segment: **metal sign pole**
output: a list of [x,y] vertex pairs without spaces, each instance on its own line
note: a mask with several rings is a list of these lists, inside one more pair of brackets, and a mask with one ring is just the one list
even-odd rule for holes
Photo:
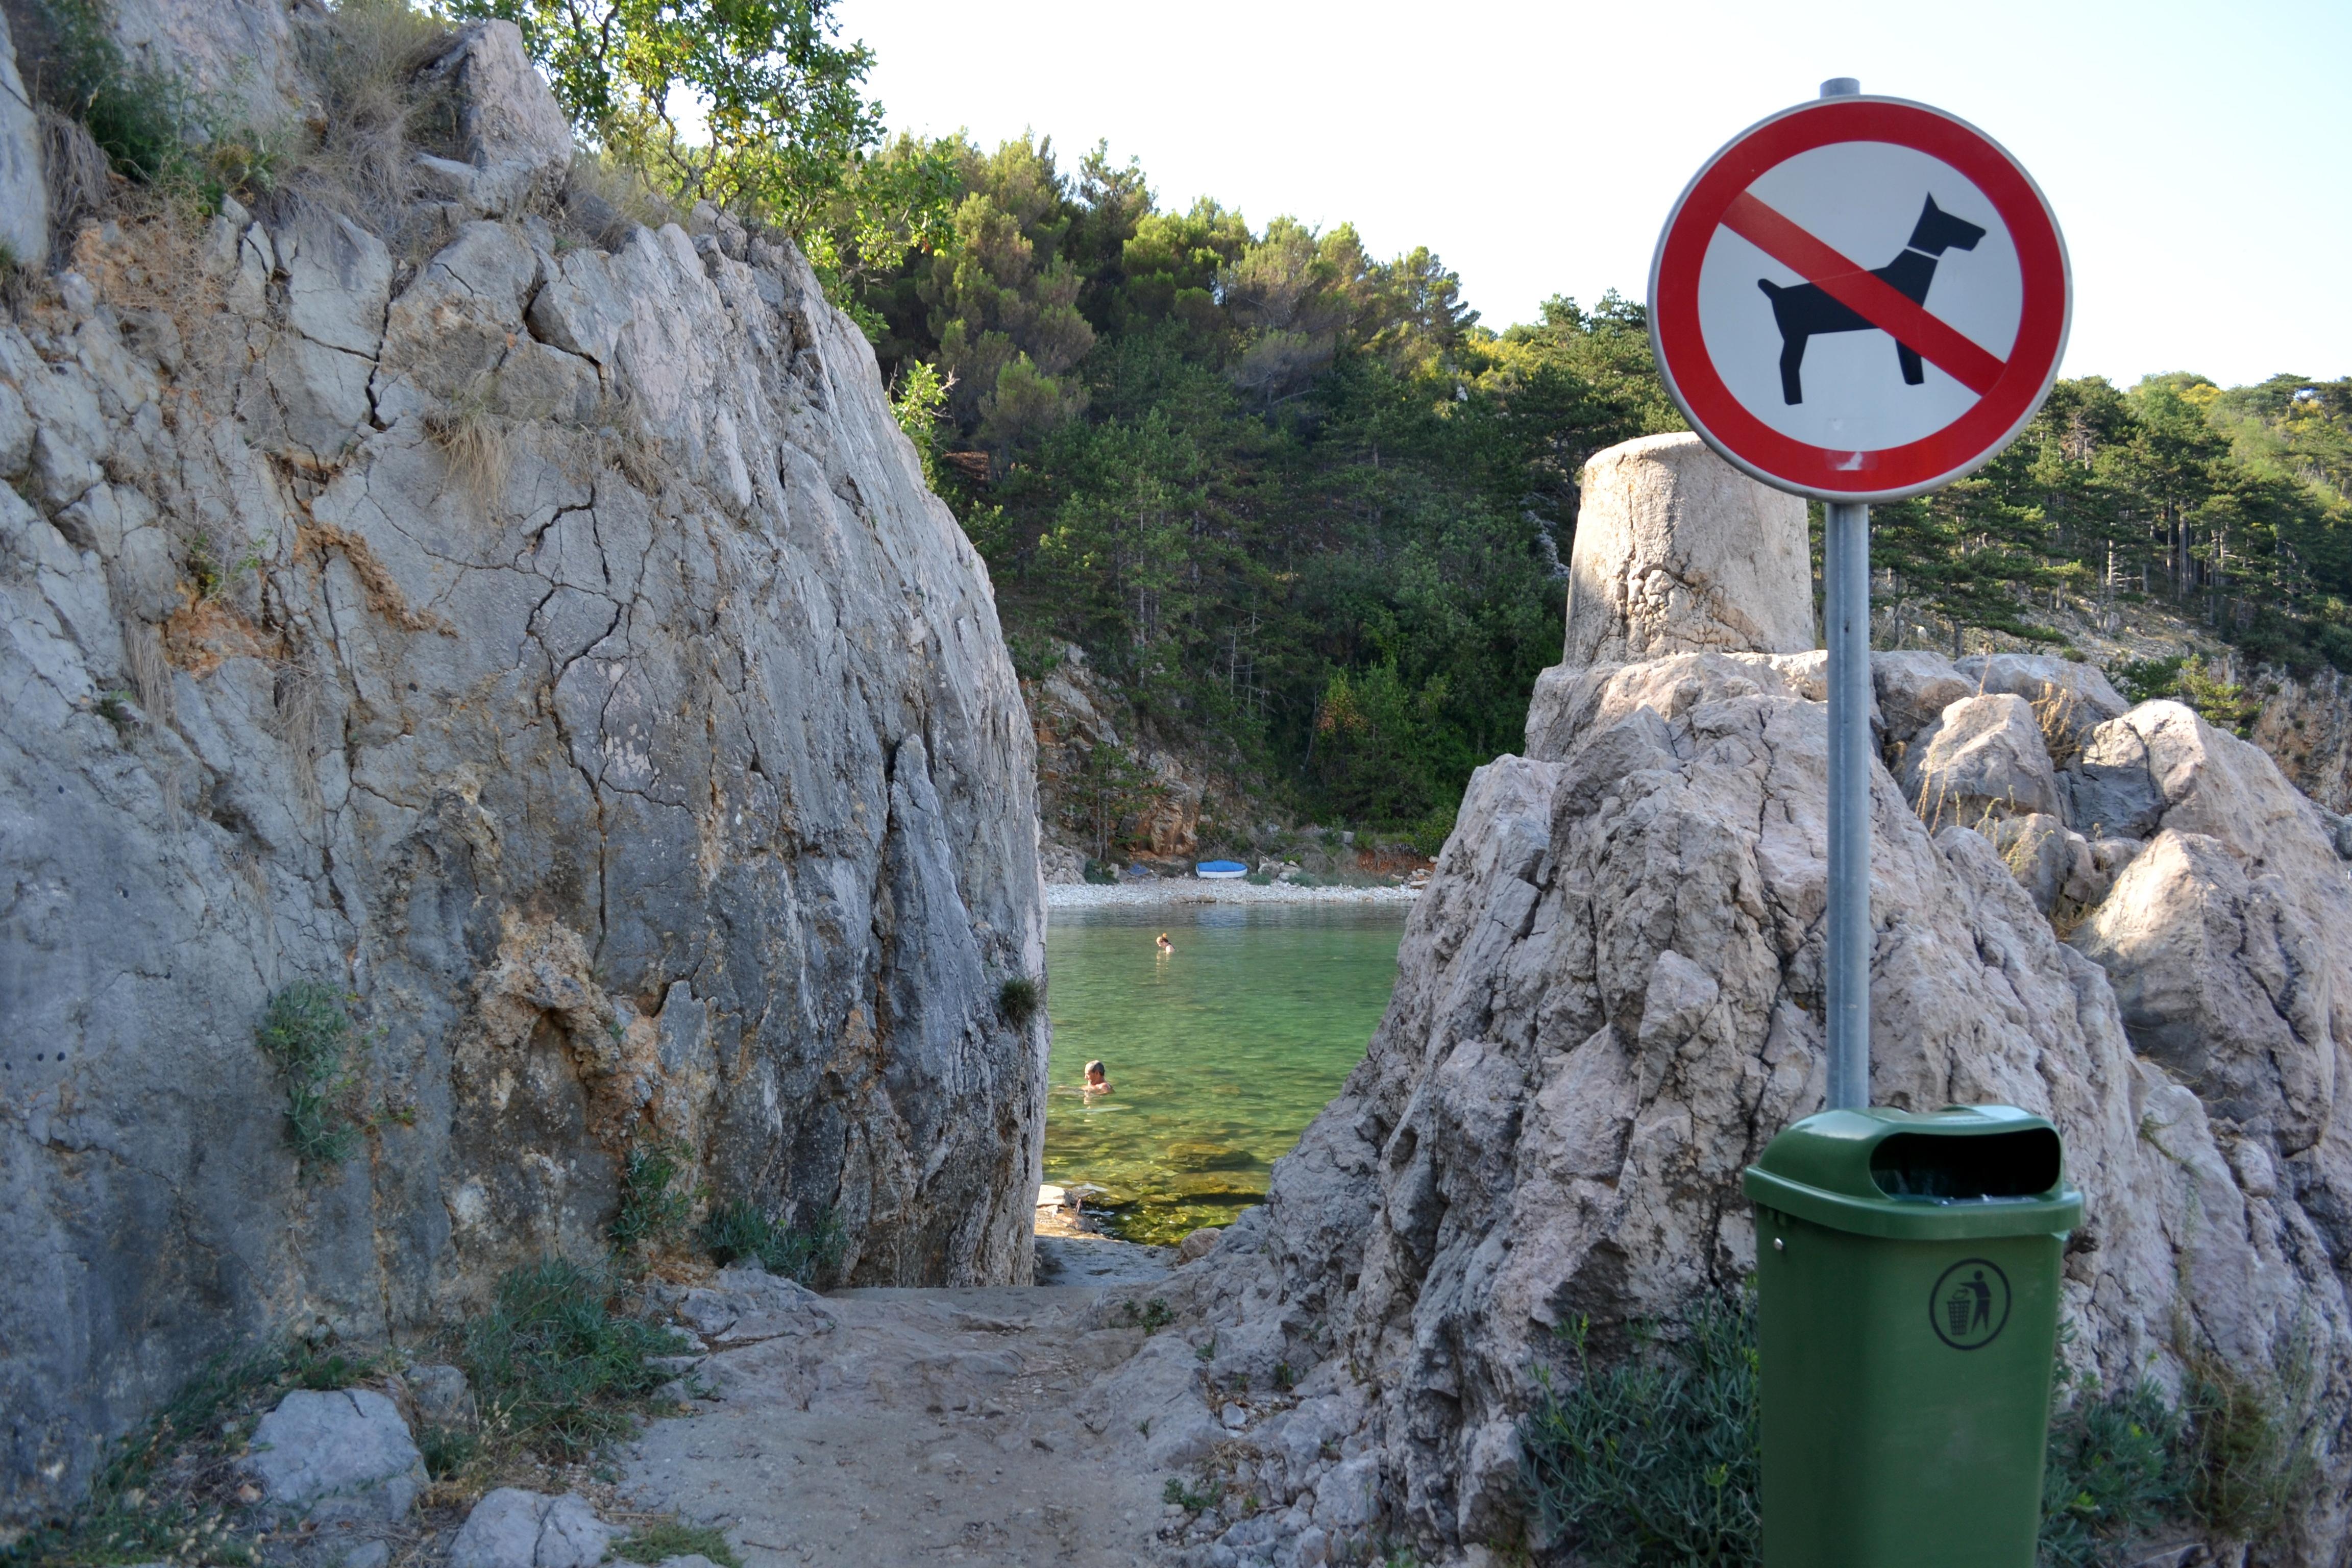
[[[1828,801],[1829,858],[1825,964],[1827,1109],[1864,1109],[1870,1102],[1869,1025],[1869,962],[1872,942],[1869,900],[1871,824],[1869,795],[1872,689],[1869,651],[1869,511],[1866,504],[1825,500],[1824,576],[1830,736]],[[1821,83],[1822,99],[1857,96],[1862,89],[1856,78],[1833,78]]]
[[1827,1106],[1831,1110],[1865,1108],[1870,1102],[1869,1062],[1870,856],[1871,842],[1870,770],[1872,683],[1869,645],[1870,571],[1867,504],[1825,502],[1824,587],[1830,742],[1828,789],[1829,856],[1825,969],[1828,1074]]

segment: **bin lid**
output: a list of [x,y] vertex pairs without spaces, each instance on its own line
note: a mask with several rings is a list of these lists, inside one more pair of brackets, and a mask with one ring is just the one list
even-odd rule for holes
[[2050,1121],[2013,1107],[1991,1105],[1916,1113],[1890,1109],[1826,1111],[1801,1120],[1782,1131],[1744,1173],[1743,1189],[1754,1202],[1833,1229],[1893,1239],[1932,1240],[2063,1233],[2080,1224],[2082,1194],[2064,1182],[2062,1142]]

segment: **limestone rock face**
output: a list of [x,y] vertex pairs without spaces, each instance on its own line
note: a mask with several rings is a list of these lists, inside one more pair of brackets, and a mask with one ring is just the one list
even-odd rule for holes
[[2263,684],[2272,691],[2255,721],[2250,739],[2275,759],[2289,780],[2323,808],[2339,814],[2352,812],[2352,689],[2340,671],[2329,668],[2305,676],[2271,675]]
[[1816,646],[1805,505],[1799,498],[1766,488],[1721,461],[1693,434],[1642,437],[1599,453],[1586,463],[1571,557],[1564,665],[1574,667],[1705,650],[1796,653]]
[[[168,218],[87,230],[73,250],[81,285],[0,327],[0,1517],[20,1519],[74,1494],[97,1451],[225,1342],[289,1328],[363,1341],[445,1321],[520,1261],[603,1253],[628,1150],[655,1138],[686,1149],[688,1183],[797,1224],[840,1222],[845,1280],[879,1285],[1026,1279],[1045,1095],[1045,1023],[1008,1023],[999,988],[1045,963],[1031,735],[982,562],[921,478],[858,329],[829,307],[800,256],[757,241],[740,260],[673,227],[556,254],[543,225],[463,222],[396,271],[375,236],[317,207],[258,216],[227,205],[209,230]],[[254,1037],[268,999],[298,981],[351,996],[349,1161],[303,1169],[286,1138],[287,1084]]]
[[38,266],[47,258],[49,247],[47,186],[44,173],[39,122],[18,70],[13,40],[5,15],[0,15],[0,244],[5,244],[18,265]]
[[[1443,1557],[1517,1529],[1518,1430],[1540,1367],[1571,1376],[1555,1329],[1589,1319],[1596,1355],[1622,1354],[1636,1320],[1664,1321],[1753,1268],[1754,1230],[1738,1173],[1783,1125],[1821,1108],[1827,720],[1804,659],[1746,648],[1548,670],[1530,707],[1528,752],[1480,769],[1403,942],[1396,994],[1360,1067],[1273,1174],[1269,1198],[1164,1291],[1179,1310],[1217,1325],[1208,1376],[1226,1385],[1289,1367],[1301,1405],[1349,1434],[1294,1453],[1278,1432],[1258,1441],[1255,1476],[1276,1503],[1359,1496],[1369,1467],[1383,1525]],[[2321,816],[2261,753],[2167,702],[2118,712],[2097,672],[2042,665],[1960,669],[1906,655],[1876,668],[1882,732],[1906,781],[1873,769],[1873,1100],[1902,1108],[2006,1101],[2053,1118],[2088,1207],[2063,1262],[2070,1359],[2111,1386],[2148,1374],[2177,1388],[2189,1356],[2218,1357],[2269,1390],[2310,1355],[2321,1479],[2263,1562],[2337,1562],[2347,1538],[2345,1454],[2333,1424],[2352,1396],[2352,1107],[2343,999],[2352,981],[2352,897]],[[1114,1382],[1177,1447],[1211,1435],[1140,1359]],[[1921,779],[1981,808],[1959,822],[1917,805]],[[2093,798],[2128,803],[2092,824],[2081,810]],[[2080,744],[2061,788],[2053,753]]]
[[1872,658],[1874,696],[1883,715],[1883,739],[1891,745],[1903,745],[1937,721],[1950,704],[1980,693],[1976,683],[1964,677],[1954,664],[1939,654],[1918,649],[1874,653]]
[[177,78],[183,85],[226,112],[231,123],[266,131],[302,107],[307,98],[287,0],[119,0],[111,8],[112,32],[130,65]]

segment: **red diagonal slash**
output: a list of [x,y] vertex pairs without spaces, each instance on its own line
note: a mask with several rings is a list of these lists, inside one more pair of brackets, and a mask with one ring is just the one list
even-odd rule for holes
[[1859,264],[1853,262],[1755,196],[1744,191],[1732,201],[1720,222],[1827,293],[1982,396],[1989,394],[2006,368],[2004,362],[1930,313]]

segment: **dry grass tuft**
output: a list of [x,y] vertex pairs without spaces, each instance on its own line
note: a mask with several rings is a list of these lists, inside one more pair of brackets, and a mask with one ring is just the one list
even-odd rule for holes
[[311,126],[310,144],[289,160],[277,190],[339,211],[383,237],[397,254],[413,251],[435,239],[415,207],[412,166],[415,152],[456,152],[456,112],[445,95],[418,88],[416,75],[445,47],[450,33],[439,21],[399,0],[347,0],[335,9],[298,16],[299,45],[305,66],[320,89],[320,116]]
[[2045,681],[2030,703],[2054,770],[2063,771],[2080,755],[2080,737],[2083,728],[2083,703],[2074,688]]
[[451,477],[487,509],[494,508],[502,495],[509,459],[509,437],[505,423],[494,410],[497,376],[493,374],[478,377],[444,408],[428,415],[424,422],[427,434],[445,457]]
[[[83,218],[106,210],[112,201],[117,179],[103,151],[82,122],[45,107],[38,112],[53,248],[62,250]],[[47,258],[20,258],[29,267],[45,262]]]

